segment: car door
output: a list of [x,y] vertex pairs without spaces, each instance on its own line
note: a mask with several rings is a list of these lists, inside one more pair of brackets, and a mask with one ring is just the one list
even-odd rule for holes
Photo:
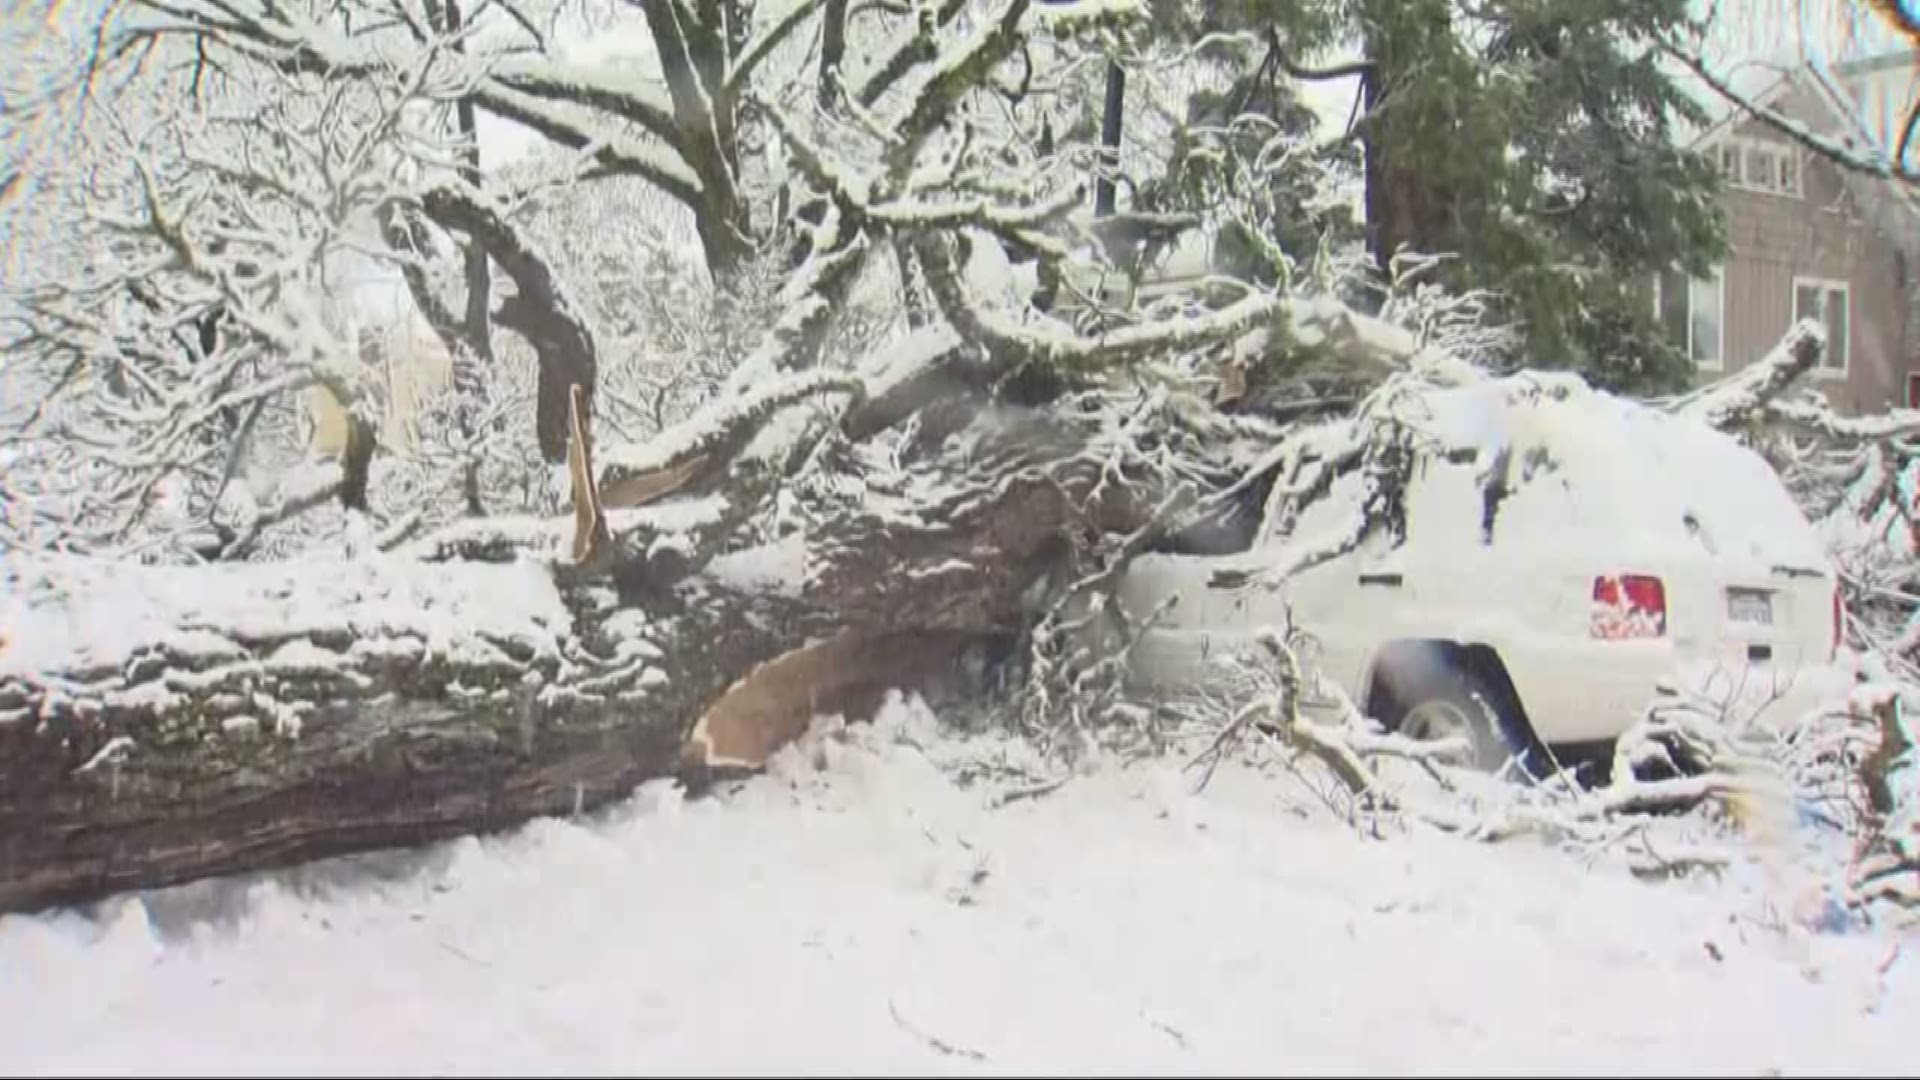
[[1264,627],[1298,630],[1297,647],[1304,663],[1356,696],[1381,631],[1401,604],[1406,581],[1401,552],[1385,531],[1376,531],[1352,545],[1352,533],[1358,525],[1366,489],[1364,477],[1356,473],[1338,479],[1326,496],[1304,510],[1285,536],[1269,538],[1253,555],[1266,586],[1258,591],[1218,588],[1211,608],[1216,625],[1231,626],[1248,636]]

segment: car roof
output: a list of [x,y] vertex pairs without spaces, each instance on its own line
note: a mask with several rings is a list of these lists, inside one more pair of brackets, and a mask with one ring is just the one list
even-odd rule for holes
[[[1416,435],[1415,444],[1426,459],[1480,475],[1493,468],[1505,469],[1507,490],[1517,492],[1534,483],[1551,484],[1559,494],[1557,511],[1580,523],[1595,545],[1616,548],[1627,541],[1640,553],[1665,551],[1696,559],[1699,555],[1816,570],[1828,565],[1824,543],[1766,459],[1734,438],[1696,419],[1591,388],[1575,375],[1525,373],[1464,386],[1421,388],[1392,407]],[[1526,529],[1496,531],[1499,544],[1526,545],[1531,539]],[[1476,531],[1483,508],[1478,499],[1457,499],[1460,513],[1473,515]],[[1554,529],[1553,543],[1566,544],[1568,529]],[[1422,502],[1423,512],[1437,512],[1438,503]],[[1422,528],[1410,515],[1409,533]]]
[[[1496,505],[1493,543],[1516,560],[1553,562],[1584,558],[1721,559],[1730,563],[1822,571],[1830,566],[1823,541],[1765,458],[1706,423],[1592,388],[1573,375],[1522,374],[1457,386],[1404,387],[1383,408],[1410,430],[1421,465],[1407,504],[1407,535],[1412,548],[1453,544],[1482,544],[1482,479],[1491,468],[1504,470],[1507,498]],[[1367,487],[1362,476],[1350,474],[1321,501],[1302,507],[1290,534],[1304,543],[1355,518]],[[1308,432],[1303,438],[1325,438],[1326,432]]]

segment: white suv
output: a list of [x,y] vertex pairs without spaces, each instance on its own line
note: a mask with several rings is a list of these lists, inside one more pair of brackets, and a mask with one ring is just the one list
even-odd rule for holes
[[[1137,620],[1177,599],[1139,640],[1130,670],[1150,685],[1174,686],[1212,679],[1207,660],[1246,645],[1262,628],[1296,625],[1310,636],[1322,676],[1336,681],[1365,714],[1415,737],[1468,736],[1478,765],[1492,768],[1542,743],[1571,750],[1614,741],[1667,687],[1703,690],[1733,703],[1766,704],[1772,719],[1795,721],[1845,689],[1850,677],[1838,665],[1841,609],[1836,577],[1819,536],[1763,458],[1706,424],[1598,392],[1571,376],[1533,374],[1417,393],[1393,409],[1411,437],[1415,464],[1404,494],[1406,534],[1400,543],[1379,528],[1352,551],[1289,576],[1275,571],[1350,534],[1368,487],[1362,472],[1351,472],[1294,516],[1282,481],[1249,550],[1226,556],[1151,554],[1135,560],[1118,589],[1121,608]],[[1491,469],[1508,478],[1503,485],[1483,484]]]

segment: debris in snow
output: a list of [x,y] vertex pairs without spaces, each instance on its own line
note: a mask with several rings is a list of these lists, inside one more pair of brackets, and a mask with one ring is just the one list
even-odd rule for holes
[[889,1001],[889,1011],[895,1023],[903,1030],[914,1036],[942,1055],[952,1057],[960,1057],[979,1062],[984,1062],[988,1060],[985,1054],[979,1051],[949,1043],[924,1031],[906,1020],[901,1014],[896,1003]]
[[[21,1073],[75,1073],[595,1071],[611,1061],[649,1061],[658,1072],[1057,1073],[1518,1073],[1577,1058],[1598,1071],[1734,1075],[1899,1073],[1909,1068],[1920,971],[1884,928],[1816,935],[1768,914],[1776,894],[1741,871],[1676,884],[1644,882],[1611,861],[1580,862],[1527,844],[1484,846],[1426,834],[1359,843],[1342,821],[1297,814],[1314,796],[1288,771],[1229,761],[1199,795],[1174,762],[1104,763],[1048,797],[990,810],[993,788],[954,778],[943,760],[1027,752],[999,736],[957,740],[918,701],[890,701],[871,724],[821,728],[781,753],[771,772],[697,804],[663,781],[597,819],[552,820],[395,859],[352,860],[144,894],[89,920],[69,913],[0,918],[0,1012],[11,1019],[6,1056]],[[985,862],[1010,886],[957,908],[949,891]],[[727,1025],[742,1013],[777,1018],[769,1039],[738,1039]],[[625,1000],[633,1022],[605,1024],[573,1005]],[[421,1028],[470,1031],[460,1040],[421,1040]]]

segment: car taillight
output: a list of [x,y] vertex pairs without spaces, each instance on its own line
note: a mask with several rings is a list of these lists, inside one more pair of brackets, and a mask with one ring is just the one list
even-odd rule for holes
[[1830,660],[1837,660],[1840,649],[1844,642],[1844,598],[1842,588],[1836,582],[1832,602],[1832,639]]
[[1645,575],[1602,576],[1594,580],[1591,631],[1595,638],[1616,639],[1659,637],[1665,634],[1667,609],[1663,582],[1659,578]]

